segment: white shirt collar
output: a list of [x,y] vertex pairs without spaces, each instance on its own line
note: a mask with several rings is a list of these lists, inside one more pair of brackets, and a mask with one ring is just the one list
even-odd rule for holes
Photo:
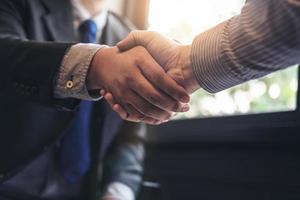
[[103,28],[104,28],[107,22],[108,10],[106,9],[102,10],[98,15],[94,16],[92,16],[88,10],[84,7],[80,1],[81,0],[71,0],[72,5],[73,9],[74,17],[74,26],[76,30],[77,30],[79,26],[82,22],[86,20],[91,19],[96,23],[98,30],[98,39],[101,37]]

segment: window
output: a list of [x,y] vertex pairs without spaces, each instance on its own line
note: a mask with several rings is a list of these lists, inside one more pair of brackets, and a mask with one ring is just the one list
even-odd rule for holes
[[[194,94],[191,103],[191,110],[187,113],[176,116],[178,119],[206,117],[230,115],[237,115],[251,113],[261,113],[296,110],[297,91],[298,87],[297,72],[298,68],[295,66],[283,71],[269,75],[269,76],[259,80],[255,80],[228,90],[219,93],[214,95],[210,95],[204,91],[199,91]],[[183,1],[165,0],[150,0],[149,23],[149,29],[154,30],[180,41],[183,43],[191,43],[194,37],[200,33],[221,22],[235,15],[239,14],[241,9],[245,2],[244,0],[226,0],[226,1],[212,0],[208,1],[204,0],[187,0]]]

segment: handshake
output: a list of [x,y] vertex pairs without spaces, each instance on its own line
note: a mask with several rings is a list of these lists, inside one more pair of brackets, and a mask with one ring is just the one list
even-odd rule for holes
[[160,124],[169,120],[176,112],[185,112],[189,110],[189,94],[200,88],[195,78],[192,67],[191,56],[191,46],[182,45],[155,32],[141,31],[134,31],[126,38],[115,47],[104,48],[97,52],[91,64],[87,79],[87,86],[90,90],[102,88],[101,93],[114,110],[125,120],[136,122],[143,122],[154,125]]

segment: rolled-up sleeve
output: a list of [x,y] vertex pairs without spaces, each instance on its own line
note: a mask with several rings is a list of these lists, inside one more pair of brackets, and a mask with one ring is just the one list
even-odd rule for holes
[[89,68],[93,58],[95,56],[96,52],[105,47],[105,45],[85,44],[76,44],[70,48],[70,49],[64,57],[59,71],[57,76],[54,93],[56,98],[73,98],[85,100],[95,100],[95,101],[100,99],[100,94],[92,97],[86,87],[86,79]]
[[272,72],[300,63],[300,0],[248,0],[241,12],[241,14],[197,36],[193,42],[191,58],[193,66],[194,73],[201,87],[209,92],[214,93],[235,86],[244,82],[264,76]]

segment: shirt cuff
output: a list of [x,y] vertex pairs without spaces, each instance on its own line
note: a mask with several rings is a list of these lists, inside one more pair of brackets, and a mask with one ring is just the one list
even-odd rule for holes
[[113,199],[116,200],[134,200],[135,198],[134,192],[133,192],[131,188],[124,184],[119,182],[112,182],[107,188],[102,199],[103,200]]
[[197,36],[193,42],[192,47],[192,54],[191,52],[192,60],[192,65],[195,76],[200,86],[207,91],[211,93],[215,93],[229,88],[239,84],[246,81],[233,72],[232,68],[228,64],[225,52],[222,49],[222,43],[226,42],[224,38],[229,21],[227,21]]
[[85,100],[91,100],[96,101],[101,99],[101,95],[91,95],[88,91],[86,87],[86,79],[89,68],[92,60],[97,51],[107,46],[104,45],[87,44],[77,44],[72,46],[68,52],[64,57],[58,74],[57,76],[54,94],[56,98],[73,98]]

